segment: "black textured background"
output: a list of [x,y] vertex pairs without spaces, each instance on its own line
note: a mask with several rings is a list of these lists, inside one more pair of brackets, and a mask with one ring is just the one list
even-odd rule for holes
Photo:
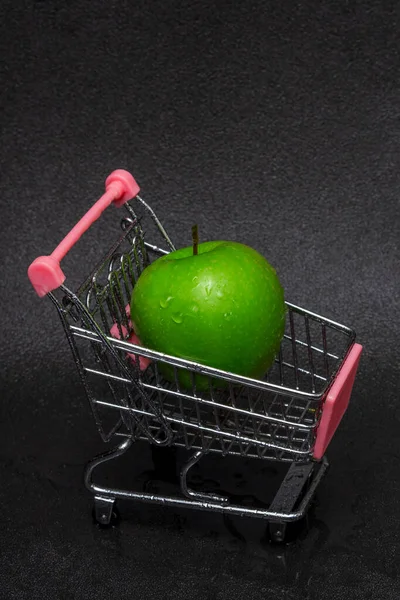
[[[3,600],[144,598],[162,600],[315,599],[399,599],[398,569],[400,532],[399,403],[399,269],[400,99],[399,4],[393,1],[226,2],[122,1],[14,2],[2,2],[1,33],[1,272],[0,596]],[[26,279],[27,265],[39,254],[48,253],[101,192],[106,175],[117,166],[132,169],[144,193],[179,245],[188,242],[191,224],[198,222],[203,238],[231,238],[253,245],[277,267],[289,300],[355,327],[365,349],[349,410],[330,447],[331,470],[320,489],[307,535],[279,550],[263,542],[263,523],[242,521],[228,524],[219,516],[126,505],[120,529],[102,531],[91,525],[91,501],[81,482],[83,465],[101,446],[55,311],[48,301],[36,299]],[[115,237],[118,217],[113,209],[64,263],[67,275],[82,277]],[[151,462],[144,447],[140,460]]]

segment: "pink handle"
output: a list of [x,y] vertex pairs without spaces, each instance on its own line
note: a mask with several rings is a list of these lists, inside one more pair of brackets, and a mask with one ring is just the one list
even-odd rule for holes
[[40,256],[33,261],[28,270],[28,276],[35,290],[39,297],[43,297],[48,293],[58,288],[65,280],[65,276],[60,266],[61,261],[81,237],[100,216],[107,207],[113,203],[118,207],[122,206],[130,199],[137,195],[140,189],[134,178],[129,172],[120,169],[115,171],[110,174],[105,183],[106,191],[101,197],[78,222],[49,256]]
[[316,440],[313,454],[314,458],[318,460],[322,458],[348,406],[360,359],[362,348],[360,344],[355,343],[350,351],[325,399],[322,415],[318,428]]

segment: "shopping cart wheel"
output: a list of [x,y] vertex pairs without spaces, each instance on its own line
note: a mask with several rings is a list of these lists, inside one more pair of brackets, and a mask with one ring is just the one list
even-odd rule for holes
[[[284,513],[290,513],[297,508],[310,489],[315,475],[315,471],[322,468],[311,462],[306,463],[294,462],[290,467],[270,507],[271,512]],[[312,496],[302,518],[292,522],[276,521],[270,521],[268,525],[268,531],[269,539],[275,543],[281,543],[294,540],[307,520],[307,513],[313,500]]]
[[93,522],[102,528],[116,527],[119,523],[120,519],[120,515],[118,510],[115,504],[115,498],[110,498],[98,496],[95,496],[94,502],[94,506],[92,512]]
[[298,520],[293,522],[269,522],[267,529],[267,539],[274,544],[289,544],[296,541],[307,529],[309,525],[309,520],[308,516],[312,509],[311,506],[305,516]]
[[284,543],[286,539],[287,527],[287,523],[270,522],[268,526],[268,531],[270,540],[275,543]]

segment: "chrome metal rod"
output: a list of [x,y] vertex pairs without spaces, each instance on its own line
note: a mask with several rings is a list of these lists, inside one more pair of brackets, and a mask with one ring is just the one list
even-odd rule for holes
[[[85,474],[85,483],[87,488],[95,495],[105,497],[125,499],[159,505],[183,508],[188,508],[199,509],[240,516],[247,516],[265,519],[277,522],[291,522],[296,521],[304,517],[317,488],[329,465],[325,456],[322,460],[317,473],[313,479],[309,489],[300,504],[297,510],[289,512],[269,510],[269,509],[252,508],[231,504],[223,504],[219,502],[200,500],[170,496],[166,496],[104,487],[97,485],[92,482],[92,475],[95,468],[100,464],[112,458],[117,455],[115,450],[97,458],[89,464]],[[120,453],[124,453],[127,448],[123,448]]]

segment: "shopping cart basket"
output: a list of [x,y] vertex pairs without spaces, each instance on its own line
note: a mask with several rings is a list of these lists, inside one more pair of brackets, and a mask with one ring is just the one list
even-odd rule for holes
[[[106,179],[106,192],[76,225],[51,255],[37,258],[29,267],[28,275],[39,296],[48,296],[57,308],[101,437],[105,443],[115,442],[111,449],[90,461],[85,470],[85,485],[94,496],[95,517],[100,524],[109,525],[116,499],[128,499],[164,505],[194,508],[266,519],[274,540],[283,540],[287,523],[301,519],[306,514],[317,487],[328,467],[325,451],[348,405],[362,349],[355,341],[354,330],[288,302],[287,330],[274,364],[263,381],[252,379],[165,354],[140,346],[131,326],[129,308],[132,289],[140,274],[153,259],[175,249],[173,243],[152,209],[139,195],[139,187],[129,173],[118,169]],[[287,463],[287,472],[269,507],[243,506],[226,496],[192,489],[187,479],[190,469],[207,453],[272,460]],[[94,472],[100,465],[125,453],[136,440],[145,440],[158,446],[180,446],[187,450],[189,456],[180,473],[180,489],[172,496],[102,486],[94,483]],[[111,203],[125,208],[120,237],[76,293],[66,286],[60,262],[81,236]],[[191,374],[192,389],[181,389],[179,373],[183,369]],[[167,363],[175,375],[167,381],[162,376],[162,363]],[[196,377],[199,373],[208,379],[208,385],[196,390]],[[225,386],[217,385],[225,379]]]

